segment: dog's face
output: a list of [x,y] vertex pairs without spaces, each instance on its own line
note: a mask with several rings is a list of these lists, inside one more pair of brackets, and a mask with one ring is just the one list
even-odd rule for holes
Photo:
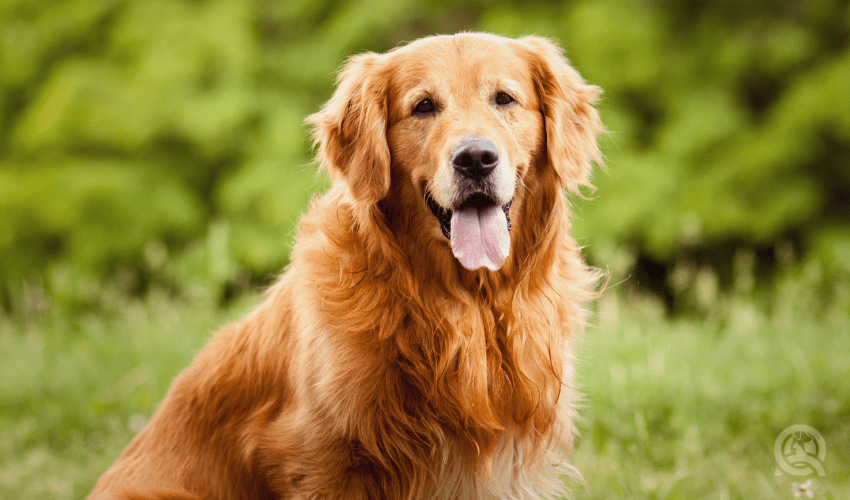
[[591,159],[597,158],[596,135],[601,128],[596,111],[591,106],[599,90],[585,84],[550,41],[532,36],[518,40],[483,34],[461,34],[425,38],[381,55],[367,54],[353,57],[340,76],[339,89],[323,111],[307,119],[316,126],[316,139],[323,144],[319,159],[347,183],[350,195],[361,203],[376,203],[392,193],[412,192],[413,206],[405,208],[421,212],[428,237],[448,239],[454,256],[468,269],[499,269],[510,253],[515,199],[521,203],[528,190],[522,189],[538,168],[553,168],[560,187],[586,183]]
[[396,70],[392,75],[388,100],[389,120],[387,137],[395,168],[408,173],[411,182],[439,225],[441,235],[450,240],[453,253],[468,270],[483,267],[493,270],[500,268],[510,249],[510,207],[521,181],[542,141],[543,125],[530,68],[511,46],[515,42],[497,37],[463,39],[441,37],[422,40],[392,53],[389,59]]

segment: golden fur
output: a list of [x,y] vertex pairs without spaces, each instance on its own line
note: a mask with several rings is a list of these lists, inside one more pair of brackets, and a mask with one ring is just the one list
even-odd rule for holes
[[[511,39],[486,34],[466,33],[424,38],[385,53],[352,56],[341,73],[336,93],[321,111],[308,118],[320,147],[318,159],[332,178],[332,189],[314,201],[300,224],[289,267],[267,294],[265,301],[239,323],[226,326],[175,381],[151,421],[96,484],[91,499],[529,499],[562,491],[558,476],[573,436],[574,403],[571,340],[584,323],[584,305],[594,294],[596,274],[584,264],[570,229],[565,191],[587,183],[592,162],[600,160],[595,138],[602,128],[593,104],[600,90],[585,83],[552,42],[538,37]],[[498,271],[466,269],[459,264],[422,196],[427,188],[441,204],[453,192],[446,160],[455,144],[471,134],[487,137],[497,146],[514,184],[509,256]],[[410,113],[423,94],[439,103],[438,112],[423,118]],[[503,109],[493,105],[492,93],[509,88],[517,102]]]

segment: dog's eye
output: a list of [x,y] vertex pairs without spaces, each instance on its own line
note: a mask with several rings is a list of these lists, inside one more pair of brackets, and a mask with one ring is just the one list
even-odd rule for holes
[[510,95],[504,92],[500,92],[496,94],[494,99],[495,103],[500,106],[506,106],[516,101]]
[[414,109],[414,114],[423,115],[432,113],[436,111],[436,107],[430,99],[424,99],[417,104]]

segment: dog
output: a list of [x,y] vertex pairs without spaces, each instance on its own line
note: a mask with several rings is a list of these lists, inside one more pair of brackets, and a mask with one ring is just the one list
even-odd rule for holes
[[599,272],[585,264],[570,230],[568,192],[577,193],[601,158],[596,139],[603,129],[595,104],[601,89],[586,83],[552,41],[534,36],[512,39],[481,32],[425,37],[382,54],[366,53],[351,57],[339,75],[336,91],[320,111],[306,118],[318,147],[317,159],[332,181],[328,191],[314,200],[299,224],[288,267],[260,305],[238,323],[225,326],[173,383],[152,419],[97,482],[90,499],[325,499],[531,499],[564,493],[559,475],[572,469],[566,460],[573,441],[577,394],[573,374],[573,341],[585,324],[587,303],[598,293]]

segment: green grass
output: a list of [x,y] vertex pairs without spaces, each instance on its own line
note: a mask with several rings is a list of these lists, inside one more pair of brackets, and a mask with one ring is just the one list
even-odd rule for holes
[[821,432],[826,444],[825,477],[812,477],[816,498],[850,499],[850,308],[845,304],[819,305],[817,295],[791,283],[785,283],[771,308],[758,307],[747,299],[724,300],[700,319],[665,320],[658,304],[610,293],[599,303],[598,327],[589,329],[580,350],[582,386],[586,395],[583,430],[574,461],[588,483],[587,493],[580,486],[576,491],[577,498],[652,499],[793,499],[792,482],[804,482],[807,477],[775,476],[774,441],[789,425],[806,424]]
[[[803,285],[785,282],[769,306],[756,306],[749,298],[720,299],[700,317],[666,318],[657,302],[615,290],[607,291],[581,344],[579,373],[585,398],[582,429],[574,460],[588,484],[573,486],[577,499],[792,499],[791,483],[807,479],[774,475],[773,441],[786,426],[805,423],[819,430],[827,442],[826,477],[814,477],[815,498],[850,498],[850,309],[845,298],[826,305]],[[258,299],[250,296],[224,311],[203,303],[177,303],[155,292],[143,301],[117,301],[111,313],[71,315],[49,310],[36,319],[0,319],[0,499],[82,498],[154,410],[173,376],[188,364],[215,328],[247,312]]]
[[198,350],[219,326],[244,314],[257,299],[247,298],[227,310],[217,310],[205,302],[176,304],[164,295],[153,293],[143,302],[118,302],[112,312],[95,315],[70,315],[49,311],[40,319],[27,321],[0,320],[0,499],[78,499],[86,496],[101,473],[109,466],[153,412],[167,390],[172,378],[189,364]]

